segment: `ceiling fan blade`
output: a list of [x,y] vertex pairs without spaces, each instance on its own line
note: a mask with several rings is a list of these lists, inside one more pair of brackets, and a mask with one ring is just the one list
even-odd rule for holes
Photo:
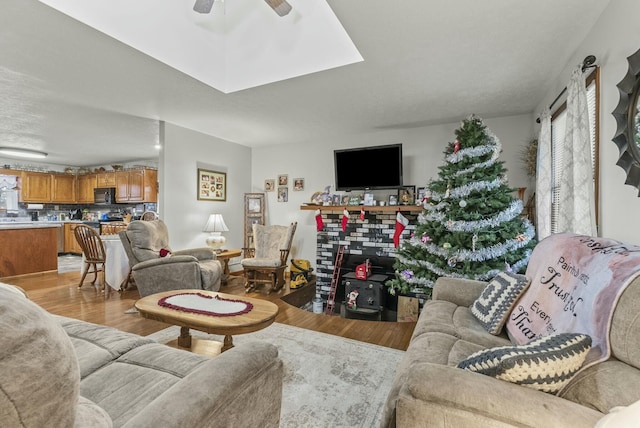
[[265,0],[268,5],[281,17],[287,15],[292,9],[291,5],[285,0]]
[[193,10],[199,13],[206,14],[211,12],[214,1],[215,0],[196,0],[194,5]]

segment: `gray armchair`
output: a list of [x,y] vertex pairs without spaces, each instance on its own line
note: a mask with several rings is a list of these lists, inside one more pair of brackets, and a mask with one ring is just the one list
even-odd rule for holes
[[215,291],[219,290],[222,276],[222,266],[216,258],[215,252],[209,248],[201,248],[172,251],[169,246],[169,238],[167,226],[162,220],[144,221],[137,220],[130,223],[126,230],[118,232],[129,260],[133,276],[141,297],[168,290],[189,289],[202,289]]

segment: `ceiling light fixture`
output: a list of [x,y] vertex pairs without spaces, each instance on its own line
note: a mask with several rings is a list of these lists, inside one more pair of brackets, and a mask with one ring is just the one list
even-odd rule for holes
[[281,17],[287,15],[292,9],[291,5],[285,0],[265,0],[268,5]]
[[33,150],[19,148],[5,147],[0,147],[0,155],[4,155],[25,158],[42,159],[47,158],[48,154],[44,152]]
[[206,14],[210,13],[214,2],[214,0],[196,0],[193,9],[195,11],[202,14]]

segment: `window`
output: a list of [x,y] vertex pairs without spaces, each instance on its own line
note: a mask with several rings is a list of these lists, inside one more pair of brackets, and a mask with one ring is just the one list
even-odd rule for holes
[[[562,169],[563,161],[562,157],[566,126],[566,101],[552,114],[551,127],[552,184],[551,234],[557,233],[557,222],[559,213],[560,181],[560,176]],[[597,66],[593,71],[586,79],[586,88],[590,127],[591,147],[591,154],[594,182],[594,193],[596,220],[596,227],[598,227],[599,221],[598,211],[599,201],[599,161],[598,159],[599,147],[599,69]]]

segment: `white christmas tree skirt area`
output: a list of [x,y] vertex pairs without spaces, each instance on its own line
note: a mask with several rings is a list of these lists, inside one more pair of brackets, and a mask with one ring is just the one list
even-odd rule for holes
[[247,313],[254,307],[251,303],[240,300],[227,299],[217,296],[210,296],[198,293],[182,293],[166,297],[159,300],[158,305],[177,310],[194,313],[216,316],[233,316]]

